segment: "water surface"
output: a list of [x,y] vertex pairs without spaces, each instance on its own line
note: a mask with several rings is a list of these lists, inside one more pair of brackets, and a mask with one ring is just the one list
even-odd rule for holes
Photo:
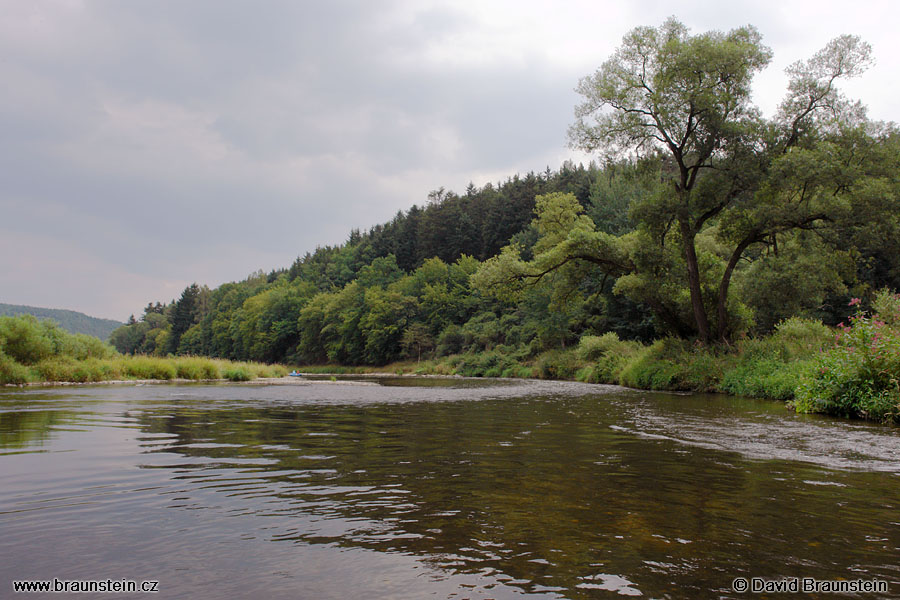
[[734,577],[882,578],[900,598],[900,436],[895,428],[791,414],[779,404],[709,395],[660,394],[570,383],[411,379],[295,385],[161,385],[75,387],[0,391],[0,597],[7,597],[13,579],[111,579],[160,580],[160,597],[373,598],[595,598],[599,597],[698,598],[741,597],[730,588]]

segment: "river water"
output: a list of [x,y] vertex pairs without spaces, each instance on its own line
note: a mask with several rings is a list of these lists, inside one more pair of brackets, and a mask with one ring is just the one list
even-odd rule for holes
[[[780,404],[719,396],[652,393],[576,383],[406,378],[271,385],[139,385],[0,390],[0,597],[11,597],[13,580],[108,580],[159,581],[157,598],[610,598],[614,597],[683,598],[750,597],[732,589],[734,578],[886,581],[888,592],[856,597],[900,597],[900,429],[793,414]],[[147,597],[135,593],[103,597]]]

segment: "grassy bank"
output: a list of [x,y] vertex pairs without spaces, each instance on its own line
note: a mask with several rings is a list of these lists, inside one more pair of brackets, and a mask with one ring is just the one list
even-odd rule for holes
[[[682,339],[665,338],[648,345],[619,339],[614,333],[583,336],[576,347],[530,355],[526,349],[506,346],[486,351],[451,355],[429,360],[394,363],[385,367],[303,366],[304,373],[352,374],[379,373],[558,379],[623,385],[641,389],[716,392],[786,401],[799,412],[819,412],[837,416],[900,423],[900,295],[884,290],[875,297],[870,311],[863,311],[855,298],[851,303],[858,312],[835,330],[815,321],[797,318],[785,319],[769,337],[742,339],[730,345],[701,346]],[[94,337],[69,334],[52,324],[27,317],[0,317],[0,384],[21,384],[33,382],[95,382],[124,379],[187,380],[225,379],[244,382],[260,377],[281,377],[289,372],[285,366],[196,357],[123,356]]]
[[215,380],[248,381],[259,378],[280,377],[287,375],[289,369],[280,365],[269,365],[251,362],[237,362],[199,357],[181,357],[167,358],[142,356],[138,355],[107,358],[89,358],[80,360],[69,357],[57,357],[45,359],[33,365],[22,365],[6,357],[0,357],[0,384],[17,384],[61,382],[83,383],[126,380],[190,380],[194,381]]
[[[818,412],[837,416],[900,423],[900,296],[883,290],[875,297],[870,313],[857,308],[857,314],[834,330],[816,321],[794,318],[783,321],[769,337],[742,339],[731,345],[704,347],[685,340],[666,338],[647,345],[619,339],[614,333],[582,337],[576,348],[545,352],[534,358],[511,352],[491,351],[456,355],[418,363],[397,363],[386,370],[420,374],[453,374],[490,377],[527,377],[618,384],[641,389],[710,392],[782,400],[799,412]],[[859,300],[850,303],[859,307]]]
[[687,341],[671,338],[662,339],[648,345],[619,339],[614,333],[582,337],[577,347],[565,350],[552,350],[530,358],[498,351],[462,354],[416,363],[395,363],[384,370],[420,374],[452,374],[480,377],[525,377],[616,384],[642,389],[714,392],[790,401],[795,398],[795,391],[803,375],[812,369],[817,357],[833,343],[835,334],[821,323],[791,318],[781,324],[774,334],[766,338],[742,340],[731,346],[706,347],[694,345]]
[[279,365],[268,365],[250,362],[237,362],[199,357],[170,357],[128,356],[119,354],[110,346],[91,336],[68,333],[49,321],[40,321],[28,315],[19,317],[0,317],[0,384],[22,384],[42,382],[75,382],[82,383],[118,380],[197,380],[226,379],[234,381],[247,381],[262,377],[279,377],[287,374],[288,369]]

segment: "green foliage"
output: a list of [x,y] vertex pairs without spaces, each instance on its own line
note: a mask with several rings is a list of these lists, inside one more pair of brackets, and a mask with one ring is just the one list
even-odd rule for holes
[[496,351],[487,351],[478,353],[470,353],[459,356],[455,366],[456,373],[464,376],[473,377],[500,377],[509,369],[517,367],[518,365],[514,358]]
[[255,376],[251,370],[251,369],[244,365],[235,365],[224,368],[222,372],[223,376],[228,380],[237,382],[244,381],[249,381],[255,378]]
[[442,331],[438,339],[436,353],[439,356],[446,356],[460,353],[463,349],[465,342],[465,336],[459,326],[455,324],[451,324]]
[[195,307],[200,291],[199,286],[195,283],[185,288],[179,300],[174,304],[170,320],[171,326],[169,334],[166,341],[166,351],[169,353],[175,353],[178,349],[181,337],[195,322]]
[[818,321],[796,317],[792,317],[779,323],[775,328],[775,333],[769,338],[770,344],[775,346],[783,359],[788,360],[808,357],[813,353],[822,351],[833,339],[833,331]]
[[587,335],[582,337],[579,342],[577,352],[578,358],[584,361],[595,361],[601,358],[609,352],[614,350],[621,345],[618,335],[613,332],[607,332],[601,336]]
[[55,325],[48,321],[40,322],[34,317],[30,315],[25,315],[18,317],[0,317],[0,350],[18,363],[26,365],[34,364],[54,354]]
[[737,395],[784,400],[791,400],[794,396],[798,381],[809,363],[802,361],[788,363],[775,359],[770,358],[754,357],[741,362],[725,372],[720,387],[723,391]]
[[0,384],[23,384],[33,380],[28,367],[20,364],[10,357],[0,351]]
[[[165,358],[145,355],[119,355],[110,346],[91,336],[66,332],[50,321],[38,321],[30,315],[16,317],[0,317],[0,384],[21,384],[36,381],[88,383],[126,378],[156,380],[188,379],[193,380],[218,379],[225,369],[248,373],[250,378],[261,377],[283,377],[289,372],[284,366],[255,363],[233,363],[200,357]],[[162,317],[159,313],[152,311],[146,315],[149,322]]]
[[846,294],[847,284],[854,278],[855,265],[849,253],[829,248],[815,237],[802,235],[788,237],[779,244],[777,252],[761,256],[740,273],[737,286],[740,298],[752,309],[756,330],[762,332],[771,331],[776,323],[792,316],[818,317],[822,314],[820,308],[829,294]]
[[[900,303],[900,296],[882,290],[876,304],[887,313],[883,316],[879,313],[869,315],[860,309],[850,320],[849,325],[840,324],[833,347],[820,354],[807,370],[797,391],[795,406],[799,412],[821,412],[838,416],[867,418],[877,420],[900,420],[900,328],[896,324],[896,310]],[[853,299],[850,304],[859,305],[859,299]]]
[[105,381],[122,377],[121,367],[114,361],[110,361],[93,358],[82,360],[77,360],[67,356],[60,356],[52,358],[44,359],[31,368],[37,375],[36,379],[47,381],[84,383]]
[[[869,63],[870,46],[851,36],[838,37],[812,59],[792,66],[787,96],[776,119],[765,121],[751,103],[751,79],[772,57],[754,27],[693,35],[673,17],[657,28],[638,27],[625,36],[619,49],[593,74],[582,79],[577,89],[583,98],[569,133],[573,146],[590,151],[599,149],[612,159],[636,151],[656,163],[659,185],[649,185],[632,197],[629,215],[639,233],[629,241],[622,225],[606,229],[617,234],[609,240],[598,238],[589,226],[561,220],[562,227],[593,241],[592,248],[578,245],[556,232],[540,230],[552,250],[539,239],[534,260],[491,264],[485,279],[500,281],[507,276],[520,281],[558,269],[572,273],[574,260],[602,265],[607,275],[619,277],[615,290],[651,307],[667,331],[680,337],[696,336],[704,343],[733,340],[746,331],[753,321],[746,303],[729,291],[733,278],[742,283],[745,295],[757,310],[758,322],[764,331],[783,318],[817,307],[826,293],[840,292],[854,273],[844,257],[796,233],[828,229],[838,237],[864,213],[868,221],[896,222],[897,192],[897,152],[885,152],[896,138],[895,129],[867,122],[862,108],[844,100],[833,85],[836,79],[859,75]],[[622,224],[614,204],[591,213]],[[611,260],[607,248],[618,245],[628,260]]]
[[139,356],[125,357],[123,361],[123,371],[125,376],[136,379],[155,380],[171,380],[177,378],[177,370],[173,361],[168,359],[157,357],[138,355]]
[[0,303],[0,316],[19,316],[25,314],[32,315],[40,320],[49,319],[55,322],[64,330],[74,334],[78,333],[92,336],[102,340],[107,340],[112,332],[123,324],[117,321],[92,317],[76,311],[57,309],[49,309],[26,306],[5,304]]
[[896,328],[900,327],[900,293],[899,295],[886,288],[878,291],[872,305],[874,313],[888,326],[892,328]]
[[576,351],[572,350],[550,350],[538,356],[535,362],[535,369],[539,377],[543,379],[573,379],[581,364],[578,359]]
[[[40,321],[29,314],[17,317],[0,317],[0,352],[10,360],[24,366],[35,365],[47,360],[64,358],[68,361],[83,361],[89,359],[104,359],[113,357],[116,353],[111,347],[95,337],[84,334],[72,334],[65,331],[50,320]],[[12,373],[22,373],[11,365],[9,379],[21,379],[20,375],[13,377]]]
[[203,380],[220,379],[220,374],[219,366],[211,359],[199,357],[178,357],[174,362],[177,378],[193,380]]
[[686,351],[676,340],[669,338],[655,342],[648,348],[626,364],[619,376],[620,383],[626,386],[647,389],[665,390],[670,389],[687,389],[684,379],[685,366],[681,361]]

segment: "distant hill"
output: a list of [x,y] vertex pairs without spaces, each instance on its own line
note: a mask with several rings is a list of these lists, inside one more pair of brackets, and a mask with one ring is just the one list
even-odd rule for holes
[[64,329],[72,333],[82,333],[94,336],[106,341],[114,329],[124,324],[113,320],[96,318],[79,312],[61,309],[51,309],[17,305],[4,304],[0,303],[0,315],[13,316],[24,314],[30,314],[40,319],[51,319],[55,321]]

